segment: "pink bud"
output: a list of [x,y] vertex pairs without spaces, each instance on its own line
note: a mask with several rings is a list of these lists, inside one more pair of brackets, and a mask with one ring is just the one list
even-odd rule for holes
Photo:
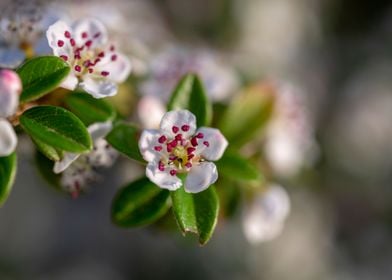
[[13,71],[5,69],[0,70],[0,117],[9,117],[15,113],[19,103],[19,96],[22,90],[22,84],[20,79],[18,75]]

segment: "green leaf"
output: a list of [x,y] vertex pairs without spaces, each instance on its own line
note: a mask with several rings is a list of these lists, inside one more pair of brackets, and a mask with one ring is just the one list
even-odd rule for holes
[[116,113],[113,107],[109,103],[102,99],[97,99],[86,93],[80,92],[76,92],[71,94],[66,97],[65,102],[68,108],[85,123],[86,126],[98,122],[104,122],[109,120],[113,120],[116,116]]
[[195,194],[186,193],[183,187],[171,192],[171,196],[173,205],[173,211],[178,225],[184,234],[191,232],[197,234],[199,237],[199,242],[202,246],[207,243],[211,237],[217,223],[219,208],[219,200],[214,186],[210,186],[209,188],[202,192]]
[[272,114],[274,102],[274,97],[275,93],[272,87],[256,85],[245,90],[233,100],[223,116],[218,126],[229,142],[231,146],[241,146],[254,138],[256,134],[260,132],[269,120]]
[[20,97],[20,102],[23,103],[29,102],[37,99],[54,90],[70,72],[70,68],[64,60],[55,56],[43,56],[29,59],[16,70],[21,79],[23,87],[23,91]]
[[117,193],[112,204],[112,221],[119,226],[124,227],[134,227],[147,225],[154,222],[165,215],[170,207],[169,199],[169,191],[161,189],[154,185],[151,181],[146,178],[143,178],[131,183]]
[[208,99],[203,85],[197,75],[191,74],[186,74],[180,81],[176,87],[172,95],[168,104],[168,110],[187,109],[193,113],[196,117],[198,127],[207,125],[211,122],[212,114],[212,106]]
[[138,142],[140,131],[135,125],[123,122],[118,122],[114,127],[110,133],[106,136],[106,140],[117,150],[122,153],[134,160],[144,163],[145,162],[141,155],[139,151]]
[[17,159],[16,154],[15,152],[10,155],[5,157],[0,157],[0,207],[4,204],[8,197],[13,185],[15,177],[17,166]]
[[243,157],[236,152],[232,151],[226,151],[220,160],[216,164],[220,174],[226,176],[235,180],[244,180],[246,181],[261,180],[263,177],[259,169],[250,160]]
[[61,174],[55,174],[53,171],[54,162],[50,160],[41,153],[38,151],[36,151],[35,156],[35,160],[36,164],[35,164],[38,170],[40,175],[48,182],[50,186],[56,188],[54,189],[59,190],[63,191],[60,185]]
[[25,111],[20,118],[20,122],[25,131],[34,139],[42,142],[58,150],[79,153],[89,151],[92,147],[92,143],[91,138],[84,124],[72,113],[60,107],[50,106],[37,106]]
[[60,151],[45,143],[40,140],[36,139],[33,137],[32,136],[32,140],[35,144],[38,150],[44,155],[48,158],[53,161],[59,161],[62,159],[63,155],[64,154]]

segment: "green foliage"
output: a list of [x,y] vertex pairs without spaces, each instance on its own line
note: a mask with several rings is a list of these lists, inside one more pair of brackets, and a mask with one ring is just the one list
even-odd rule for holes
[[171,192],[172,203],[173,203],[172,209],[178,225],[184,234],[191,232],[197,234],[199,237],[199,243],[204,246],[210,239],[214,231],[217,222],[219,210],[219,200],[214,186],[210,186],[209,188],[202,192],[195,194],[186,193],[183,187],[182,187],[175,191]]
[[68,108],[85,123],[86,126],[98,122],[103,122],[107,121],[112,120],[116,117],[116,113],[113,107],[109,103],[102,99],[97,99],[86,93],[82,92],[76,92],[71,94],[66,97],[65,102]]
[[70,112],[60,107],[50,106],[37,106],[25,111],[20,118],[20,122],[25,131],[35,140],[41,141],[45,144],[50,146],[57,150],[79,153],[89,151],[92,147],[92,142],[89,134],[83,123],[74,115]]
[[62,159],[63,155],[62,151],[56,149],[42,141],[34,138],[33,136],[32,139],[36,146],[39,151],[48,158],[53,161],[59,161]]
[[144,163],[144,160],[141,155],[139,151],[138,142],[140,133],[139,129],[135,125],[123,122],[118,122],[114,127],[110,133],[106,136],[106,140],[117,150],[132,159],[140,162]]
[[53,173],[53,169],[54,163],[46,157],[41,153],[37,151],[36,151],[34,160],[35,158],[36,165],[40,175],[47,181],[50,186],[55,188],[57,190],[61,190],[60,183],[60,179],[61,175]]
[[160,189],[145,177],[131,183],[119,191],[113,200],[112,209],[112,221],[116,224],[122,227],[132,227],[148,225],[154,222],[166,214],[170,206],[169,199],[169,191]]
[[224,176],[235,180],[251,181],[254,180],[261,180],[263,177],[259,170],[250,160],[243,157],[238,153],[234,151],[226,151],[222,158],[216,163],[219,173]]
[[10,155],[5,157],[0,157],[0,207],[4,204],[8,197],[13,185],[15,177],[17,166],[17,159],[16,154],[15,152]]
[[267,123],[272,114],[274,101],[274,93],[271,87],[257,85],[245,90],[234,99],[222,117],[218,125],[221,131],[229,141],[230,145],[239,147],[253,139]]
[[204,126],[208,125],[211,121],[212,115],[212,106],[210,102],[209,102],[202,83],[197,75],[191,74],[186,74],[180,81],[173,92],[167,107],[169,111],[172,110],[183,109],[187,109],[193,113],[196,117],[198,126]]
[[67,63],[60,58],[55,56],[43,56],[29,59],[16,70],[21,79],[23,87],[23,91],[20,97],[20,102],[24,103],[36,100],[55,89],[70,72],[70,68]]

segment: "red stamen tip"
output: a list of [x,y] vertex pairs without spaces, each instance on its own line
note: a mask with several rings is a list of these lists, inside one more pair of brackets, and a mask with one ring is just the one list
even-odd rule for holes
[[196,136],[196,137],[200,139],[204,137],[204,134],[199,132]]
[[163,135],[160,137],[159,136],[158,142],[162,144],[168,139]]
[[170,170],[170,175],[174,176],[178,173],[177,172],[176,170]]
[[83,39],[87,38],[88,36],[87,32],[82,32],[82,34],[81,34]]
[[173,126],[172,129],[173,132],[176,133],[180,130],[179,129],[177,126]]
[[204,141],[203,143],[206,147],[210,147],[208,146],[210,145],[208,141]]
[[64,36],[67,38],[71,38],[71,33],[69,31],[65,31]]
[[189,125],[183,125],[181,128],[184,132],[189,131],[190,127]]
[[80,72],[81,72],[81,66],[77,65],[74,67],[75,71]]
[[189,162],[184,165],[188,168],[191,168],[192,167],[192,163]]
[[60,59],[61,58],[65,61],[69,60],[68,59],[68,56],[64,55],[60,55]]
[[105,77],[109,75],[109,72],[107,71],[103,71],[102,70],[101,75]]
[[60,47],[64,46],[64,41],[60,40],[58,40],[57,43],[58,47]]
[[159,152],[160,151],[162,150],[162,146],[156,146],[155,145],[154,150]]

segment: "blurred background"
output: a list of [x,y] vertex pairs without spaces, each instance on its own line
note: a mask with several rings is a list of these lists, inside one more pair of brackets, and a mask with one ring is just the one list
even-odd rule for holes
[[308,120],[312,125],[318,147],[317,158],[296,176],[279,180],[291,198],[291,212],[280,235],[273,240],[255,245],[248,242],[244,236],[241,225],[241,213],[237,213],[232,220],[221,220],[213,237],[207,246],[199,248],[191,238],[184,238],[176,231],[162,231],[154,227],[126,230],[115,227],[110,221],[110,201],[120,186],[143,172],[141,168],[122,158],[113,169],[105,171],[104,180],[95,186],[89,194],[73,200],[51,189],[39,175],[34,164],[31,143],[28,138],[21,139],[19,145],[19,175],[9,200],[0,211],[0,279],[96,279],[277,279],[304,280],[322,279],[357,280],[392,279],[392,124],[392,3],[386,0],[372,1],[338,0],[113,0],[109,1],[65,1],[56,3],[55,10],[73,17],[94,16],[104,21],[117,37],[122,49],[134,58],[135,74],[145,71],[144,61],[163,45],[179,43],[202,45],[225,55],[226,61],[234,67],[244,84],[267,79],[278,80],[292,85],[303,93]]

